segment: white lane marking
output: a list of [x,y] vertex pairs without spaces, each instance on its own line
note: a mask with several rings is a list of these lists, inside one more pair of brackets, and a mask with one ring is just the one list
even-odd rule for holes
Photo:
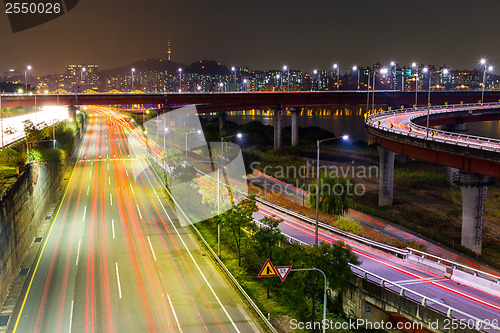
[[130,186],[133,194],[135,195],[135,193],[133,189],[132,185],[130,182]]
[[147,237],[151,250],[152,253],[155,261],[157,261],[156,256],[151,243],[149,236],[147,236]]
[[[209,282],[201,270],[193,256],[190,251],[186,251],[191,258],[196,267],[203,279],[206,283],[217,301],[220,306],[230,321],[235,330],[239,333],[240,331],[229,314],[217,295]],[[155,194],[170,223],[181,241],[185,249],[189,249],[188,248],[178,230],[169,215],[159,197],[155,189],[140,160],[138,161],[141,167],[145,173],[147,179],[153,189],[153,191]],[[131,148],[136,150],[133,147]]]
[[77,255],[76,260],[76,266],[78,266],[79,259],[80,249],[81,244],[81,240],[80,238],[78,245]]
[[90,185],[88,185],[87,192],[87,197],[89,194],[89,189]]
[[122,297],[121,287],[120,280],[118,267],[118,263],[116,261],[116,269],[117,281],[119,296],[120,300]]
[[141,219],[143,219],[141,212],[138,206],[138,204],[136,204],[137,209]]
[[69,333],[73,332],[72,331],[72,322],[73,314],[74,304],[74,300],[72,300],[71,305],[70,311],[69,326]]
[[90,170],[89,178],[91,178],[92,174],[92,170]]
[[112,230],[113,240],[115,237],[115,232],[114,225],[114,221],[112,218]]
[[87,206],[85,206],[84,209],[83,217],[82,221],[85,221],[86,211]]
[[110,194],[110,204],[112,207],[112,194]]
[[169,296],[169,294],[167,294],[167,297],[172,311],[178,328],[179,330],[179,332],[183,332],[183,331],[178,320],[178,318],[174,309],[173,305]]
[[108,183],[110,186],[110,176],[108,176]]
[[127,177],[129,177],[128,170],[126,168],[126,173]]

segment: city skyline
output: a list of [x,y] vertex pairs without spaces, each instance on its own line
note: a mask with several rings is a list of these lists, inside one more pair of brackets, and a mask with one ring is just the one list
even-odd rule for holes
[[[34,71],[39,75],[62,72],[67,63],[99,63],[102,69],[125,66],[138,59],[165,58],[169,39],[172,46],[172,61],[189,63],[202,59],[213,59],[231,65],[263,70],[284,66],[305,71],[328,68],[336,61],[344,68],[356,65],[369,65],[375,58],[384,63],[395,61],[401,64],[421,63],[448,64],[456,69],[479,68],[479,60],[485,56],[494,65],[499,58],[500,47],[491,43],[492,33],[496,28],[494,15],[500,4],[481,1],[473,8],[469,3],[444,0],[437,3],[426,1],[417,4],[403,3],[393,0],[386,1],[382,4],[359,1],[348,3],[320,3],[307,6],[298,1],[265,3],[258,1],[249,5],[224,1],[216,5],[200,2],[186,4],[172,1],[140,3],[129,0],[120,2],[120,8],[115,3],[92,0],[81,3],[68,13],[46,24],[18,33],[12,33],[6,15],[1,15],[0,25],[3,47],[0,73],[12,68],[23,68],[28,64],[36,64]],[[475,15],[475,8],[490,8],[480,15]]]

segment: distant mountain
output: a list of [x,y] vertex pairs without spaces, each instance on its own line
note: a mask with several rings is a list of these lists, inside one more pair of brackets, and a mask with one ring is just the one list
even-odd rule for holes
[[138,61],[126,66],[105,70],[101,70],[100,73],[102,75],[129,75],[132,68],[135,68],[136,72],[161,71],[176,72],[179,67],[183,67],[185,65],[171,61],[160,59],[146,59],[144,60]]
[[144,60],[138,61],[129,65],[106,70],[101,70],[100,74],[105,76],[110,75],[129,75],[132,68],[135,68],[136,72],[159,71],[177,72],[179,68],[183,68],[183,73],[193,73],[207,75],[226,75],[231,72],[229,68],[213,60],[204,60],[192,63],[191,65],[186,66],[183,64],[161,59],[146,59]]
[[193,73],[205,75],[226,75],[231,72],[229,68],[215,61],[211,60],[203,60],[201,61],[195,62],[183,69],[186,73]]

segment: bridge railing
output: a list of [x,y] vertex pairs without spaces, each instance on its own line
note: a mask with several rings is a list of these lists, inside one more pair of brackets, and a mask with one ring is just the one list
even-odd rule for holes
[[454,268],[475,276],[495,283],[500,285],[500,277],[493,274],[487,273],[482,271],[459,263],[452,260],[447,259],[431,254],[418,250],[408,247],[409,254],[414,254],[418,255],[424,259],[431,260],[443,265]]
[[[410,108],[398,110],[381,111],[367,117],[366,124],[371,127],[383,130],[389,132],[416,138],[426,139],[432,141],[472,148],[496,152],[500,152],[500,147],[495,147],[492,145],[500,145],[500,140],[491,138],[477,136],[446,131],[428,128],[430,135],[419,133],[417,132],[427,132],[427,127],[416,124],[411,120],[424,117],[421,113],[410,117],[408,125],[413,131],[403,131],[399,128],[389,128],[380,125],[376,118],[385,118],[391,115],[406,113],[413,113],[419,111],[427,111],[428,107],[420,107],[418,108]],[[495,102],[493,103],[483,103],[465,104],[438,106],[429,107],[433,110],[432,114],[446,113],[463,109],[471,108],[471,110],[482,109],[490,109],[500,107],[500,103]],[[441,136],[436,136],[437,133]],[[419,131],[414,131],[414,129]]]
[[498,322],[487,320],[489,319],[483,320],[465,312],[450,306],[442,302],[407,288],[395,282],[388,280],[358,266],[349,264],[353,273],[363,279],[372,283],[380,285],[385,290],[397,294],[423,306],[429,307],[429,308],[450,318],[454,318],[466,323],[470,327],[474,326],[475,329],[481,332],[499,331]]

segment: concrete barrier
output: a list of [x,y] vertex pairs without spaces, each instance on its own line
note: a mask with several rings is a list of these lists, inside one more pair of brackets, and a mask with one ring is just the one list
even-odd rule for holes
[[489,281],[485,279],[460,270],[455,268],[451,277],[451,280],[461,283],[461,284],[473,287],[494,295],[500,297],[500,284],[493,281]]

